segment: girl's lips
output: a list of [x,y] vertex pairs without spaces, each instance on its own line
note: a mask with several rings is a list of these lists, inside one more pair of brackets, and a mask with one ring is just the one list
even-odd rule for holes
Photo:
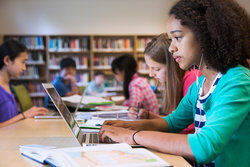
[[179,56],[174,56],[175,61],[178,62],[180,61],[181,57]]

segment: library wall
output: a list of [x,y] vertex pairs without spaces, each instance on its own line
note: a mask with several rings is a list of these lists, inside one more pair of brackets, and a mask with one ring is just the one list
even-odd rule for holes
[[1,25],[0,30],[0,34],[157,34],[165,31],[169,8],[173,5],[174,0],[115,0],[71,0],[73,1],[65,0],[21,0],[0,0],[0,19]]
[[[165,31],[165,27],[168,15],[169,8],[173,5],[176,0],[70,0],[11,0],[0,0],[0,34],[131,34],[157,34]],[[246,8],[249,13],[250,10],[250,0],[237,0],[240,4]]]

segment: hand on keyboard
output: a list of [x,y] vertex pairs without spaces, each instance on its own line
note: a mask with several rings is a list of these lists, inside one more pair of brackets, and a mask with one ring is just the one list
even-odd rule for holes
[[[137,144],[133,141],[132,136],[133,135],[135,131],[133,130],[128,129],[119,127],[115,127],[107,125],[103,125],[99,133],[99,138],[100,142],[106,143],[109,141],[107,140],[112,140],[113,142],[126,143],[131,144],[129,145],[134,145]],[[111,139],[108,139],[109,138]]]

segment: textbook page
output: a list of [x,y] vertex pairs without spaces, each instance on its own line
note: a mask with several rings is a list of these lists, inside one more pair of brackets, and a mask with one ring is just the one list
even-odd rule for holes
[[128,144],[124,143],[121,143],[117,144],[112,144],[92,146],[84,146],[81,148],[77,148],[63,149],[59,150],[62,151],[66,153],[78,166],[99,167],[136,167],[143,166],[141,167],[152,166],[171,166],[170,164],[163,160],[162,159],[151,152],[147,150],[142,148],[132,149]]
[[[94,96],[84,96],[82,101],[81,104],[86,104],[84,105],[91,104],[112,104],[112,101],[104,99],[105,98]],[[81,96],[79,95],[71,95],[73,96],[63,97],[62,96],[62,100],[66,102],[74,104],[78,104],[80,102],[81,98]]]
[[[93,167],[136,167],[143,166],[141,167],[152,166],[170,166],[170,164],[163,160],[159,157],[151,152],[145,149],[141,148],[134,149],[126,143],[120,143],[116,144],[107,144],[92,146],[83,145],[83,147],[61,148],[60,149],[48,148],[49,149],[44,148],[32,149],[31,151],[33,155],[42,154],[47,151],[46,157],[43,157],[44,162],[48,163],[53,166],[72,167],[84,166]],[[33,157],[28,157],[36,161],[38,160]],[[20,147],[20,151],[22,152]]]

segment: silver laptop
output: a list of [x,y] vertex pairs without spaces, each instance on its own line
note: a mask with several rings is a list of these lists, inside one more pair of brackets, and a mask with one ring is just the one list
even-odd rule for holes
[[60,96],[53,85],[54,84],[48,83],[44,83],[42,84],[46,92],[54,104],[69,128],[73,134],[73,135],[77,140],[81,146],[84,144],[98,144],[99,142],[99,140],[98,133],[84,133],[79,127],[79,126],[71,113],[65,104],[62,100]]

